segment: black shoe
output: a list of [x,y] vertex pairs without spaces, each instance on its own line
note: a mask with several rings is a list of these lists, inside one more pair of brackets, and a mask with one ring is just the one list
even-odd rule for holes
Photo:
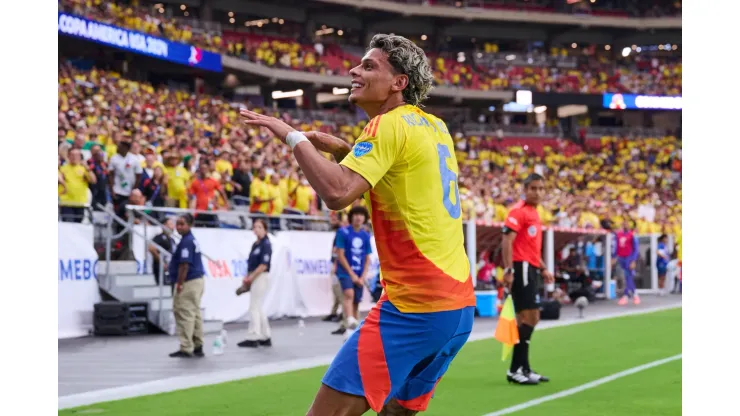
[[344,335],[346,331],[346,328],[342,327],[341,327],[336,330],[331,332],[332,335]]
[[205,357],[205,355],[203,351],[203,347],[201,346],[197,347],[195,347],[193,354],[196,357],[200,358]]
[[254,340],[246,340],[237,344],[238,347],[254,348],[258,347],[259,344],[258,341]]
[[524,374],[530,378],[538,382],[548,382],[551,380],[547,377],[537,373],[532,370],[530,370],[524,373]]
[[322,319],[323,322],[332,322],[336,319],[337,315],[335,314],[330,314]]
[[179,350],[175,352],[170,354],[169,353],[169,357],[176,358],[193,358],[193,354]]
[[342,314],[337,314],[332,320],[332,322],[341,322],[343,319]]
[[523,373],[521,369],[513,373],[507,370],[507,382],[522,385],[536,385],[540,382],[529,377]]
[[271,347],[272,346],[271,339],[267,338],[269,339],[264,340],[260,340],[258,341],[258,345],[267,347]]

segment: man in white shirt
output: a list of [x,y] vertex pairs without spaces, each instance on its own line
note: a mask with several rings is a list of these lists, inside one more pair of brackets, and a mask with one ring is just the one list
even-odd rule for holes
[[125,206],[131,194],[132,190],[138,187],[143,170],[139,158],[129,152],[131,146],[130,142],[121,141],[118,145],[116,154],[111,157],[109,164],[109,184],[111,187],[111,193],[116,215],[121,218],[125,218]]

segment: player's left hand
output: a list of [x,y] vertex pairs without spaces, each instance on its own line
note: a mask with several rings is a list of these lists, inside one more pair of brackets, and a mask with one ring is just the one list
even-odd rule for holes
[[177,283],[176,286],[176,290],[178,294],[182,292],[183,286],[181,283]]
[[542,273],[543,278],[546,284],[547,283],[553,283],[554,281],[554,277],[552,273],[547,270],[543,270]]
[[634,261],[630,263],[630,270],[635,270],[636,268],[636,262]]
[[268,128],[271,132],[283,142],[284,142],[289,133],[296,130],[286,123],[274,117],[264,115],[248,110],[247,108],[240,110],[240,116],[242,117],[244,124],[264,127]]

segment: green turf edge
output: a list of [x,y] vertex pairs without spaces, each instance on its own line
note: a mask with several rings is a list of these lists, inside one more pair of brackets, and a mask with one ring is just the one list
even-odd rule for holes
[[[80,414],[85,410],[102,409],[106,415],[184,415],[207,414],[230,415],[242,408],[231,403],[230,391],[248,402],[260,404],[251,408],[248,414],[271,416],[296,414],[305,410],[315,394],[326,366],[265,376],[200,387],[97,404],[59,411],[60,415]],[[445,377],[427,414],[449,415],[453,409],[449,408],[446,397],[458,394],[475,397],[476,389],[469,388],[489,379],[494,382],[490,387],[501,388],[500,374],[507,366],[499,361],[500,345],[491,339],[485,339],[480,342],[471,341],[463,350]],[[647,320],[678,321],[677,325],[667,327],[658,323],[657,328],[671,329],[674,349],[680,350],[680,327],[681,307],[661,311],[625,316],[617,316],[565,326],[556,326],[560,331],[537,330],[533,343],[532,360],[537,361],[542,355],[542,350],[535,348],[535,339],[544,339],[541,344],[555,342],[559,339],[567,346],[569,340],[581,331],[588,333],[602,326],[611,327],[616,322],[622,322],[627,326]],[[567,369],[568,377],[559,376],[558,391],[625,369],[625,365],[615,368],[590,357],[589,372],[600,373],[584,380],[582,372],[577,372],[580,376]],[[494,400],[499,404],[492,408],[487,400],[471,407],[486,406],[479,410],[484,413],[529,400],[527,391],[506,391],[504,400]],[[640,353],[632,354],[634,358],[651,356],[653,360],[666,357],[665,349],[650,342],[644,343]],[[566,358],[550,349],[546,354],[549,361],[555,361]],[[539,396],[551,394],[551,386],[537,386]],[[538,371],[557,371],[559,366],[553,366],[548,362],[548,366],[537,367]],[[567,354],[583,357],[588,351],[577,348]],[[600,337],[620,332],[607,329]],[[485,366],[481,367],[480,359],[463,358],[472,356],[483,358]],[[468,394],[459,392],[460,385],[465,385]],[[624,350],[617,339],[615,351]],[[265,400],[266,397],[282,397],[280,400]],[[284,378],[282,383],[271,383],[277,378]],[[293,410],[287,410],[285,406],[292,407],[293,403],[298,403]],[[629,366],[639,365],[651,360],[644,360]],[[662,355],[655,357],[656,348]],[[649,329],[647,333],[655,335],[655,331]],[[178,404],[189,408],[180,410]],[[635,339],[622,337],[622,341]],[[482,368],[488,374],[480,374]],[[467,411],[477,412],[470,407]],[[489,373],[497,373],[492,378]],[[603,374],[607,369],[612,372]],[[665,336],[664,331],[657,331]],[[218,403],[211,403],[214,398]],[[266,383],[270,386],[260,386]]]
[[631,415],[672,416],[682,415],[682,360],[680,359],[633,374],[578,393],[534,406],[515,413],[522,416],[547,416],[558,415],[579,416],[590,416],[607,414],[612,415]]

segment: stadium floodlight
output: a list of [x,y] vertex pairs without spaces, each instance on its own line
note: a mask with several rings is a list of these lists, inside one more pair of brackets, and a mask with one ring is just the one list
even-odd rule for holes
[[625,47],[622,51],[622,56],[625,57],[629,56],[629,55],[631,52],[631,48],[629,47]]
[[323,29],[317,30],[315,33],[316,36],[320,36],[327,35],[335,32],[333,28],[325,28]]
[[548,109],[547,108],[546,106],[538,106],[534,108],[534,112],[539,114],[544,112]]
[[347,88],[340,88],[334,87],[332,91],[333,95],[344,95],[349,93],[349,89]]
[[522,105],[527,105],[527,106],[532,104],[532,93],[531,91],[523,90],[518,90],[516,93],[516,103]]
[[303,96],[303,92],[304,93],[302,89],[297,89],[299,90],[291,91],[285,91],[287,92],[279,91],[273,91],[272,94],[272,98],[275,99],[294,98]]

